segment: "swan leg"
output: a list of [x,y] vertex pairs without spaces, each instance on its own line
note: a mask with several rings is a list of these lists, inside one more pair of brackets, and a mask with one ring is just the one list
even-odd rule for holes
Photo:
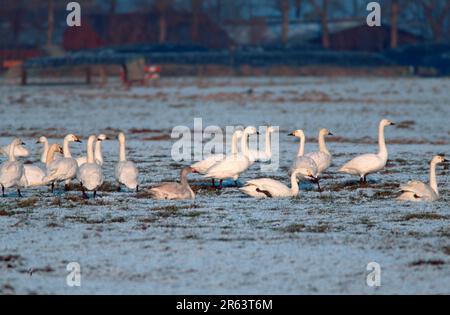
[[2,189],[2,197],[5,197],[5,189],[3,185],[1,185]]
[[55,187],[54,182],[51,183],[51,187],[50,190],[52,194],[54,191],[54,185]]
[[93,193],[93,197],[95,200],[97,193],[97,192],[95,189]]
[[364,175],[364,183],[367,183],[367,175]]
[[19,188],[17,188],[17,191],[18,197],[22,198],[23,197]]
[[139,191],[139,185],[137,185],[136,188],[136,193],[140,192]]
[[70,190],[70,188],[69,184],[65,183],[64,188],[64,189],[66,192]]
[[84,187],[82,183],[80,183],[81,185],[82,195],[83,199],[89,199],[88,195],[87,195]]
[[317,178],[316,183],[318,187],[318,191],[321,192],[322,192],[322,189],[321,188],[319,178],[318,180]]
[[223,182],[222,178],[219,182],[219,187],[217,188],[222,189],[223,188],[222,184]]
[[121,192],[121,188],[120,183],[117,188],[117,192]]
[[215,180],[213,177],[212,182],[212,187],[215,187]]

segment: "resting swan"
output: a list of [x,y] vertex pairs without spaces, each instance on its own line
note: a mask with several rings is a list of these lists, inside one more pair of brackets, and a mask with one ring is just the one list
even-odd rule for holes
[[291,175],[291,188],[280,182],[272,179],[266,178],[259,179],[253,180],[248,181],[244,187],[240,188],[242,192],[252,197],[259,198],[286,198],[293,197],[297,196],[299,192],[298,179],[299,171],[295,170]]
[[19,197],[22,197],[20,190],[21,180],[24,171],[23,164],[16,160],[15,149],[19,146],[25,145],[24,144],[21,139],[14,139],[8,147],[9,151],[8,157],[8,161],[3,162],[0,166],[0,184],[2,188],[2,196],[5,197],[4,190],[5,192],[5,188],[16,187],[17,191]]
[[82,165],[78,170],[77,174],[77,178],[80,182],[83,195],[84,198],[88,199],[86,192],[86,190],[93,191],[93,197],[96,197],[97,190],[103,183],[104,179],[101,167],[94,159],[94,142],[97,138],[97,135],[92,135],[88,138],[87,147],[87,162]]
[[48,164],[47,165],[46,176],[44,179],[45,183],[51,185],[51,191],[53,192],[55,184],[60,182],[65,181],[67,190],[67,185],[70,181],[70,180],[75,178],[77,174],[78,166],[76,160],[72,156],[70,152],[69,145],[70,142],[76,142],[81,143],[81,141],[76,135],[70,134],[65,137],[63,147],[63,151],[64,157],[60,159],[57,159]]
[[[297,175],[304,179],[316,181],[318,170],[317,166],[313,159],[307,156],[304,156],[305,142],[305,136],[303,130],[296,130],[288,135],[300,138],[300,143],[296,159],[293,164],[290,170],[291,174],[297,171]],[[319,188],[320,190],[320,185]]]
[[[224,160],[226,156],[223,154],[214,154],[210,155],[205,159],[196,163],[195,163],[190,166],[194,169],[196,173],[205,174],[209,168],[210,169],[213,166],[219,162]],[[231,154],[233,155],[238,153],[238,141],[242,136],[242,130],[236,130],[233,134],[232,138],[231,149]]]
[[[95,163],[100,164],[98,165],[102,166],[104,161],[101,146],[103,141],[107,140],[107,136],[105,134],[101,134],[97,137],[95,145],[95,151],[94,155]],[[85,163],[87,162],[87,156],[83,156],[76,159],[78,166],[79,167]]]
[[236,181],[239,177],[239,175],[248,169],[252,165],[254,161],[249,158],[248,137],[253,134],[257,134],[256,128],[252,126],[245,128],[242,136],[241,141],[242,152],[237,154],[228,156],[222,161],[218,163],[209,169],[205,175],[206,178],[216,179],[220,179],[219,189],[223,188],[222,187],[222,180],[230,178]]
[[360,178],[360,182],[367,182],[366,175],[377,172],[383,169],[387,163],[388,157],[388,152],[386,147],[384,133],[384,129],[386,126],[395,125],[394,123],[384,118],[379,125],[379,154],[367,154],[361,155],[353,159],[345,164],[339,171],[353,175],[358,175]]
[[182,200],[193,199],[195,198],[195,194],[189,185],[187,178],[188,174],[195,171],[190,167],[185,167],[181,172],[180,179],[181,177],[180,183],[163,183],[159,185],[148,190],[148,192],[152,198],[156,199],[169,200]]
[[436,164],[447,162],[443,156],[435,156],[432,160],[430,164],[429,185],[423,183],[419,181],[411,181],[404,185],[400,187],[402,194],[396,200],[403,201],[417,201],[415,202],[424,201],[434,201],[438,199],[439,195],[437,184],[436,175]]
[[115,171],[115,177],[118,184],[118,192],[121,188],[121,185],[125,185],[127,188],[136,190],[136,193],[139,189],[139,183],[138,179],[139,175],[139,171],[133,162],[126,159],[125,142],[126,141],[124,133],[120,132],[118,136],[119,144],[119,161],[116,166]]

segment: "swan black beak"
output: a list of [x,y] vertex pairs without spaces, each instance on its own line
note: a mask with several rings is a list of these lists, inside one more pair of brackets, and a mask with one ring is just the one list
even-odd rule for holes
[[21,145],[26,145],[22,140]]
[[38,144],[40,143],[40,142],[39,140],[34,143]]
[[75,141],[75,142],[80,143],[82,143],[82,141],[78,139],[76,140]]
[[292,133],[289,133],[288,136],[294,136],[294,135],[293,131]]
[[393,122],[391,122],[390,125],[395,126],[393,125],[397,125]]
[[329,132],[328,134],[329,136],[333,136],[333,133]]

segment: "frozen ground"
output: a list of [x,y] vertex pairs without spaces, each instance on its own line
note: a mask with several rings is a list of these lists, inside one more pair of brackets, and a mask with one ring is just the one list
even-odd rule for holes
[[[159,87],[124,89],[115,84],[105,89],[82,86],[0,86],[0,144],[5,146],[14,136],[21,136],[34,153],[27,161],[37,162],[39,147],[33,143],[42,134],[59,141],[69,131],[85,138],[91,133],[104,132],[114,137],[122,129],[129,135],[128,156],[139,164],[144,187],[166,180],[176,180],[183,163],[176,163],[170,158],[172,128],[177,125],[193,126],[194,117],[203,117],[203,125],[280,125],[280,168],[272,173],[262,173],[257,165],[242,176],[241,181],[259,177],[273,177],[287,182],[286,173],[297,149],[297,142],[286,134],[295,129],[303,128],[308,136],[307,152],[315,149],[314,139],[319,128],[327,127],[335,134],[328,146],[334,157],[333,165],[323,181],[324,192],[319,193],[311,186],[303,185],[299,197],[291,200],[252,200],[232,187],[216,192],[205,187],[200,176],[190,176],[198,195],[195,202],[160,202],[138,197],[132,192],[114,193],[113,170],[117,155],[117,141],[104,142],[106,184],[98,200],[83,201],[78,190],[52,195],[46,188],[25,190],[21,201],[12,190],[0,203],[0,293],[32,293],[97,294],[101,293],[176,294],[333,294],[450,293],[450,198],[448,168],[438,167],[438,178],[442,199],[434,204],[400,204],[395,201],[399,184],[412,179],[428,180],[428,163],[434,154],[450,152],[450,81],[446,79],[315,78],[233,79],[186,79],[180,80],[162,80]],[[337,173],[338,167],[357,153],[376,151],[377,123],[385,116],[398,124],[385,130],[391,160],[385,171],[370,177],[371,183],[366,187],[359,187],[351,177]],[[372,261],[380,263],[382,286],[376,289],[366,286],[367,264]],[[66,264],[73,261],[81,264],[81,287],[66,286]],[[84,151],[84,145],[72,144],[72,154],[77,155]]]

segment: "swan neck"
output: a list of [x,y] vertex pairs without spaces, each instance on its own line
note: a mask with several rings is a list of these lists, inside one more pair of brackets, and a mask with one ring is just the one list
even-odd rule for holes
[[231,154],[235,155],[236,153],[237,155],[238,149],[238,136],[236,132],[235,132],[232,137],[231,150]]
[[101,150],[102,143],[103,142],[98,140],[96,141],[95,152],[95,159],[101,162],[103,162],[102,149]]
[[241,146],[242,154],[246,157],[250,156],[249,155],[248,139],[249,135],[248,132],[246,132],[244,131],[241,141]]
[[44,162],[46,162],[47,157],[49,149],[49,144],[47,140],[43,143],[43,149],[41,157],[41,161]]
[[384,126],[380,124],[379,129],[379,135],[378,139],[379,145],[379,156],[387,160],[388,156],[387,148],[385,143]]
[[64,139],[63,148],[63,153],[65,158],[70,158],[72,157],[69,147],[69,143],[68,139]]
[[305,147],[305,142],[306,140],[304,135],[303,134],[300,138],[300,143],[298,151],[297,156],[300,157],[304,155]]
[[52,162],[54,161],[54,156],[56,152],[56,151],[52,149],[48,149],[50,150],[47,150],[47,154],[46,159],[45,161],[47,166]]
[[125,140],[120,140],[119,143],[119,160],[122,161],[126,161],[125,143]]
[[323,153],[329,154],[329,152],[326,146],[325,140],[325,136],[324,134],[320,134],[318,140],[319,148],[320,152],[324,152]]
[[93,148],[94,140],[95,139],[91,138],[88,140],[87,149],[87,163],[91,163],[90,164],[94,163],[94,150]]
[[294,196],[298,195],[299,191],[299,188],[297,180],[297,174],[295,171],[292,175],[291,173],[291,189],[292,196]]
[[16,158],[14,153],[15,151],[16,145],[13,141],[10,145],[8,155],[9,161],[16,161]]
[[188,181],[187,178],[188,173],[184,170],[181,171],[180,182],[183,187],[189,187]]
[[430,170],[430,187],[434,190],[437,195],[439,195],[437,184],[436,173],[436,163],[432,162],[431,161]]

